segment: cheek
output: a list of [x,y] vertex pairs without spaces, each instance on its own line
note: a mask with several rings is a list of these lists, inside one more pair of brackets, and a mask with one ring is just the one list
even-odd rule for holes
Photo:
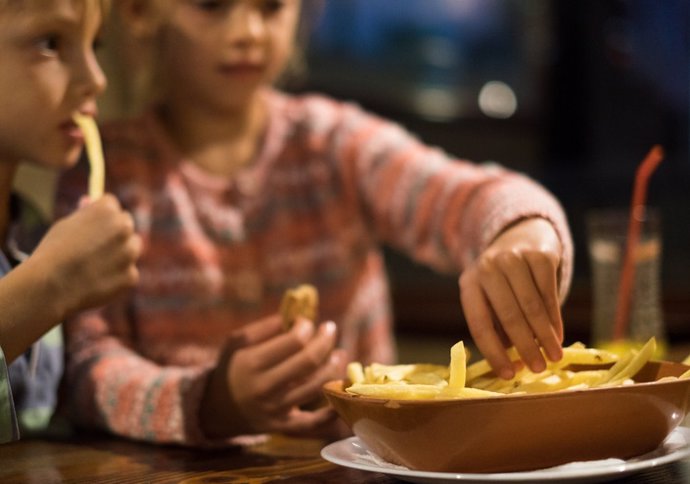
[[49,116],[63,104],[68,90],[68,83],[66,75],[64,71],[60,69],[44,69],[40,70],[32,71],[22,79],[17,81],[12,92],[16,93],[16,98],[15,102],[21,110],[30,112],[35,114],[40,113],[44,116]]
[[161,82],[191,78],[200,75],[205,71],[201,68],[204,64],[204,50],[199,46],[189,41],[186,35],[182,32],[167,32],[167,35],[161,43],[160,47],[155,54],[157,58],[158,77],[157,81]]
[[285,39],[278,42],[274,42],[271,51],[271,61],[269,71],[270,69],[271,78],[274,79],[281,75],[285,69],[286,69],[294,51],[292,43],[290,39]]

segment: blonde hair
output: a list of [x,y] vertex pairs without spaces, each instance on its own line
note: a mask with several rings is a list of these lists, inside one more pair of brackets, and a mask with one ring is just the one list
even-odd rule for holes
[[[52,3],[56,0],[0,0],[0,11],[1,11],[7,8],[18,10],[44,7]],[[105,16],[110,11],[112,0],[97,0],[97,3],[100,8],[101,13]],[[75,3],[80,2],[82,3],[90,0],[70,0]]]

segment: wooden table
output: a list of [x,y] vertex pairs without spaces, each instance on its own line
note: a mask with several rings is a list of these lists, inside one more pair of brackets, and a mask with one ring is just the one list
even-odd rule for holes
[[[157,446],[132,442],[104,435],[83,435],[68,439],[29,439],[0,446],[0,483],[109,483],[113,484],[156,483],[214,484],[231,483],[263,484],[276,482],[295,483],[310,483],[389,484],[401,482],[387,475],[356,470],[334,465],[320,458],[319,452],[324,443],[314,440],[302,440],[276,437],[251,449],[196,450],[176,447]],[[690,482],[690,459],[656,467],[614,482],[619,483],[650,483],[669,484]]]

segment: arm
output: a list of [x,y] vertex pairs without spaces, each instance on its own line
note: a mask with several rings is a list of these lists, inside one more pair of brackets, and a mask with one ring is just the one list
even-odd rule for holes
[[332,326],[325,326],[315,332],[310,322],[303,322],[287,333],[282,332],[281,322],[277,316],[250,325],[233,335],[215,367],[205,366],[182,367],[157,365],[132,349],[126,311],[123,305],[111,305],[103,310],[84,313],[65,324],[70,357],[67,369],[68,383],[73,390],[70,396],[73,416],[81,423],[100,427],[126,437],[160,443],[177,443],[204,445],[216,442],[242,443],[246,435],[267,432],[307,433],[319,430],[335,417],[331,409],[301,410],[297,406],[313,399],[319,392],[322,383],[344,373],[344,358],[340,352],[330,353],[336,340]]
[[108,196],[80,209],[72,215],[57,222],[48,232],[30,257],[0,280],[0,305],[3,309],[0,321],[0,344],[3,348],[8,362],[12,361],[51,328],[76,311],[102,304],[137,283],[138,274],[134,264],[139,252],[139,240],[133,233],[131,217],[122,210],[114,198]]
[[525,361],[535,370],[544,365],[538,346],[544,347],[549,358],[559,359],[563,332],[559,304],[566,295],[570,283],[573,255],[572,242],[565,215],[558,201],[540,185],[524,176],[496,167],[485,167],[450,158],[443,153],[423,145],[397,126],[365,115],[357,109],[347,107],[335,142],[345,179],[377,234],[386,242],[406,252],[413,258],[438,270],[461,273],[462,305],[475,342],[494,367],[508,377],[513,371],[502,346],[514,344]]
[[200,443],[206,441],[198,426],[198,406],[211,368],[204,366],[179,367],[159,365],[137,353],[132,346],[132,338],[125,303],[119,302],[98,310],[84,312],[65,322],[64,327],[69,358],[66,367],[66,380],[71,390],[67,397],[70,414],[77,423],[92,427],[98,427],[128,438],[161,443]]

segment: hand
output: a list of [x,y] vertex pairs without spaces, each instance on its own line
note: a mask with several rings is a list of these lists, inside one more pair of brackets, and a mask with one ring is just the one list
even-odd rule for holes
[[550,360],[557,361],[562,357],[563,326],[558,295],[558,270],[561,260],[561,245],[555,230],[549,222],[540,218],[531,218],[518,223],[503,232],[460,277],[461,303],[474,342],[499,376],[508,380],[514,376],[514,369],[507,355],[505,348],[513,344],[523,360],[533,372],[545,370],[545,362],[540,350],[541,346]]
[[133,287],[138,281],[139,274],[135,264],[141,252],[141,240],[134,232],[134,225],[131,215],[123,210],[114,196],[107,194],[95,202],[85,203],[72,214],[56,222],[46,234],[32,255],[25,263],[42,269],[54,290],[55,300],[60,302],[59,314],[65,318],[77,311],[105,304],[120,293]]
[[211,376],[202,402],[200,416],[204,431],[208,437],[225,437],[246,433],[267,433],[276,432],[306,436],[313,436],[335,424],[336,416],[332,408],[324,406],[311,410],[299,408],[320,396],[322,385],[328,380],[345,377],[345,355],[342,350],[334,349],[336,341],[336,328],[333,322],[322,323],[316,330],[312,321],[300,318],[290,331],[283,332],[281,319],[277,314],[249,325],[232,335]]

